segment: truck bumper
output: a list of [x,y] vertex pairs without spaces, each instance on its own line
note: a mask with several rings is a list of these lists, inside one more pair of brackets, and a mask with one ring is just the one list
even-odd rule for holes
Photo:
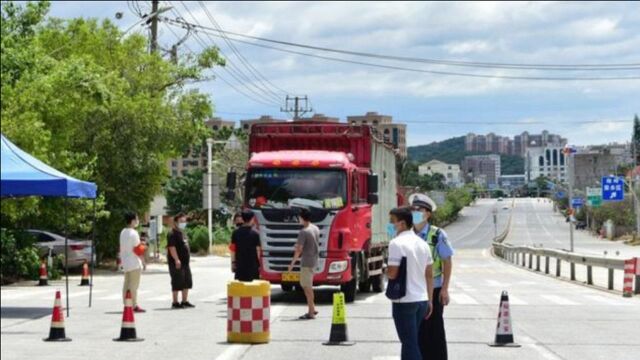
[[[325,267],[322,272],[314,274],[313,285],[340,285],[348,282],[352,279],[351,272],[351,262],[348,257],[346,258],[327,258],[326,261]],[[260,273],[261,279],[268,281],[275,284],[279,284],[283,283],[282,278],[282,272],[270,272],[266,271],[261,267]],[[346,262],[346,268],[343,270],[330,272],[331,266],[334,262],[338,264]],[[294,268],[294,272],[300,270]]]

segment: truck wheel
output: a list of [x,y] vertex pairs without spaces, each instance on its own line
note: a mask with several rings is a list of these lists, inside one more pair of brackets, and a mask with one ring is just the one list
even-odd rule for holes
[[294,284],[281,284],[281,289],[285,292],[289,292],[293,291],[294,286],[292,285]]
[[352,267],[352,279],[347,283],[341,285],[341,291],[345,294],[345,302],[350,303],[354,301],[356,296],[358,280],[359,275],[357,263],[354,260],[353,256],[351,261]]
[[383,274],[379,274],[381,275],[377,275],[370,278],[372,284],[373,292],[378,293],[384,292],[385,290],[385,286]]
[[371,283],[369,279],[366,280],[358,283],[358,291],[363,293],[367,293],[370,292],[371,287]]

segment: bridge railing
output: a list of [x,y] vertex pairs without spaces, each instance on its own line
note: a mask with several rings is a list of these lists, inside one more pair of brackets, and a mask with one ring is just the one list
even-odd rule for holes
[[[593,268],[603,268],[607,270],[607,280],[606,287],[610,290],[614,290],[614,271],[619,270],[624,271],[625,265],[625,259],[616,259],[568,252],[562,250],[550,249],[527,246],[518,246],[497,242],[493,242],[493,251],[495,255],[511,263],[539,272],[544,271],[545,274],[551,274],[551,264],[555,262],[555,277],[562,277],[562,264],[567,264],[570,268],[570,280],[576,281],[576,265],[586,266],[586,283],[589,285],[595,285],[604,286],[604,284],[594,284]],[[640,276],[635,275],[635,285],[634,294],[640,294]],[[544,264],[544,269],[540,269],[542,264]]]

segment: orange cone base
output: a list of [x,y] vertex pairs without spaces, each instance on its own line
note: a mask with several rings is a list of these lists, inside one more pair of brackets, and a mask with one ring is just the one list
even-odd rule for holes
[[82,279],[80,285],[78,286],[89,286],[89,280],[87,279]]
[[114,341],[131,342],[137,342],[144,341],[144,339],[142,338],[137,338],[135,328],[121,328],[121,333],[119,338],[113,339]]
[[495,341],[495,342],[487,344],[490,346],[493,347],[520,347],[522,346],[514,342],[513,335],[497,335]]
[[39,286],[48,286],[48,280],[46,279],[40,279],[38,285]]
[[71,339],[66,337],[64,328],[50,328],[50,333],[48,338],[43,339],[43,341],[50,342],[67,342],[71,341]]

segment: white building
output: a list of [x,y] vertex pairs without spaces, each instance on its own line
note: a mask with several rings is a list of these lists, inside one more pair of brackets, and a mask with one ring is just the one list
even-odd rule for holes
[[545,147],[529,147],[526,152],[525,159],[525,172],[527,182],[535,181],[539,176],[543,176],[553,180],[557,180],[562,182],[566,182],[568,178],[568,171],[569,169],[566,163],[564,154],[562,152],[563,148],[558,146],[547,146]]
[[456,187],[461,186],[462,182],[461,175],[460,166],[456,164],[448,164],[438,160],[432,160],[428,162],[423,164],[418,167],[418,172],[420,176],[427,175],[431,175],[435,173],[441,174],[445,177],[445,181],[447,185]]

